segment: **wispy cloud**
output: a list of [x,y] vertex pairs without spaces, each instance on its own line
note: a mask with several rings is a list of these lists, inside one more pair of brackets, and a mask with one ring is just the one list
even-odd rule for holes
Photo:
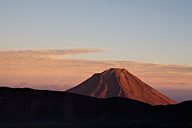
[[105,60],[101,61],[97,60],[67,59],[54,59],[47,56],[63,56],[83,54],[88,54],[101,53],[107,51],[102,49],[67,49],[65,50],[39,50],[35,51],[31,50],[23,51],[0,51],[0,85],[4,85],[15,86],[19,87],[22,86],[26,86],[36,88],[42,88],[51,89],[64,90],[68,88],[76,85],[83,81],[92,75],[93,73],[100,72],[109,68],[114,67],[125,68],[140,78],[144,81],[152,86],[159,88],[175,88],[183,86],[192,87],[192,67],[183,65],[168,65],[148,63],[137,62],[129,61],[109,61]]
[[40,55],[72,55],[85,54],[98,53],[102,53],[108,51],[104,49],[85,48],[80,48],[82,49],[66,49],[62,50],[58,49],[50,50],[20,50],[16,51],[18,50],[12,51],[0,51],[0,55],[1,57],[4,56],[10,56],[8,55],[14,56],[12,55],[19,56],[25,56],[29,55],[33,56]]
[[4,51],[0,51],[0,59],[3,60],[9,60],[10,61],[15,60],[13,61],[20,60],[29,60],[36,59],[40,60],[55,59],[64,59],[68,58],[72,56],[86,54],[90,54],[103,53],[107,51],[108,50],[103,49],[85,48],[81,48],[79,49],[66,49],[62,50],[58,49],[50,50],[26,50]]

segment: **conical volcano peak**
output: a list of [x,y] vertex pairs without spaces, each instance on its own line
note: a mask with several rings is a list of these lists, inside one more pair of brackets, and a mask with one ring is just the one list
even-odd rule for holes
[[110,69],[103,71],[104,72],[94,74],[94,75],[79,85],[71,89],[67,90],[68,92],[95,97],[100,98],[121,97],[129,98],[132,99],[140,101],[154,105],[160,105],[171,104],[175,103],[175,101],[171,99],[160,93],[151,87],[129,72],[126,69],[122,68],[110,68]]
[[119,74],[124,72],[124,71],[128,72],[126,69],[122,68],[111,68],[109,69],[104,71],[103,73],[109,73],[113,74],[113,73],[118,75]]
[[105,72],[99,73],[104,77],[108,77],[106,76],[111,77],[116,77],[125,76],[126,74],[130,74],[126,69],[122,68],[110,68],[110,69],[103,71]]

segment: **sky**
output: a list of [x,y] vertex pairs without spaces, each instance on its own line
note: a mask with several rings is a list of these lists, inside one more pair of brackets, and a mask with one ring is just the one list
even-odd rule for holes
[[[93,59],[127,60],[131,60],[169,64],[181,64],[192,65],[192,60],[190,57],[192,54],[191,46],[192,48],[192,14],[192,0],[110,0],[97,0],[93,1],[87,0],[35,0],[28,1],[24,0],[1,0],[0,3],[0,48],[1,50],[52,49],[84,48],[98,48],[109,49],[111,52],[100,55],[92,55]],[[85,58],[90,56],[83,55]]]
[[125,68],[151,86],[163,92],[179,101],[192,99],[190,92],[192,89],[192,61],[191,57],[192,53],[192,13],[192,0],[94,0],[33,0],[29,1],[23,0],[0,0],[0,7],[0,85],[15,87],[30,87],[40,89],[65,90],[82,82],[93,74],[107,69],[113,67]]

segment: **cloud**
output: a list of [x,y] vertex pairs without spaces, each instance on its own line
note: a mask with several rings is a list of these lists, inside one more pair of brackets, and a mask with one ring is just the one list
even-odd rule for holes
[[104,49],[85,48],[81,48],[79,49],[66,49],[62,50],[58,49],[50,50],[21,50],[15,51],[17,50],[13,51],[0,51],[0,55],[7,55],[5,56],[10,55],[22,55],[20,56],[27,55],[72,55],[85,54],[98,53],[102,53],[108,51]]
[[68,49],[64,50],[40,50],[34,51],[30,50],[24,51],[0,51],[0,85],[5,85],[21,87],[25,86],[35,88],[55,89],[60,90],[64,90],[71,87],[76,85],[83,81],[92,75],[93,73],[100,72],[109,68],[114,67],[125,68],[140,78],[145,82],[154,87],[159,88],[175,88],[183,86],[192,87],[192,67],[183,65],[170,65],[147,63],[142,62],[126,61],[91,60],[75,59],[54,59],[49,56],[63,56],[83,54],[91,54],[104,52],[107,50],[97,49]]
[[48,50],[26,50],[4,51],[0,51],[0,59],[3,60],[9,59],[20,60],[39,59],[37,60],[53,59],[57,59],[62,58],[62,59],[72,55],[75,56],[73,55],[90,54],[103,53],[107,51],[108,50],[102,49],[86,48],[80,48],[78,49],[66,49],[62,50],[58,49]]

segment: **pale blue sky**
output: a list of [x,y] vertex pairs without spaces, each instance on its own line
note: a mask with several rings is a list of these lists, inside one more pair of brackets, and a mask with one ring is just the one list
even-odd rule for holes
[[122,60],[134,60],[148,62],[170,64],[181,64],[192,65],[192,0],[70,0],[66,1],[62,0],[0,0],[0,50],[11,50],[34,49],[59,49],[82,48],[97,48],[108,49],[111,51],[106,53],[93,55],[84,55],[84,58]]

